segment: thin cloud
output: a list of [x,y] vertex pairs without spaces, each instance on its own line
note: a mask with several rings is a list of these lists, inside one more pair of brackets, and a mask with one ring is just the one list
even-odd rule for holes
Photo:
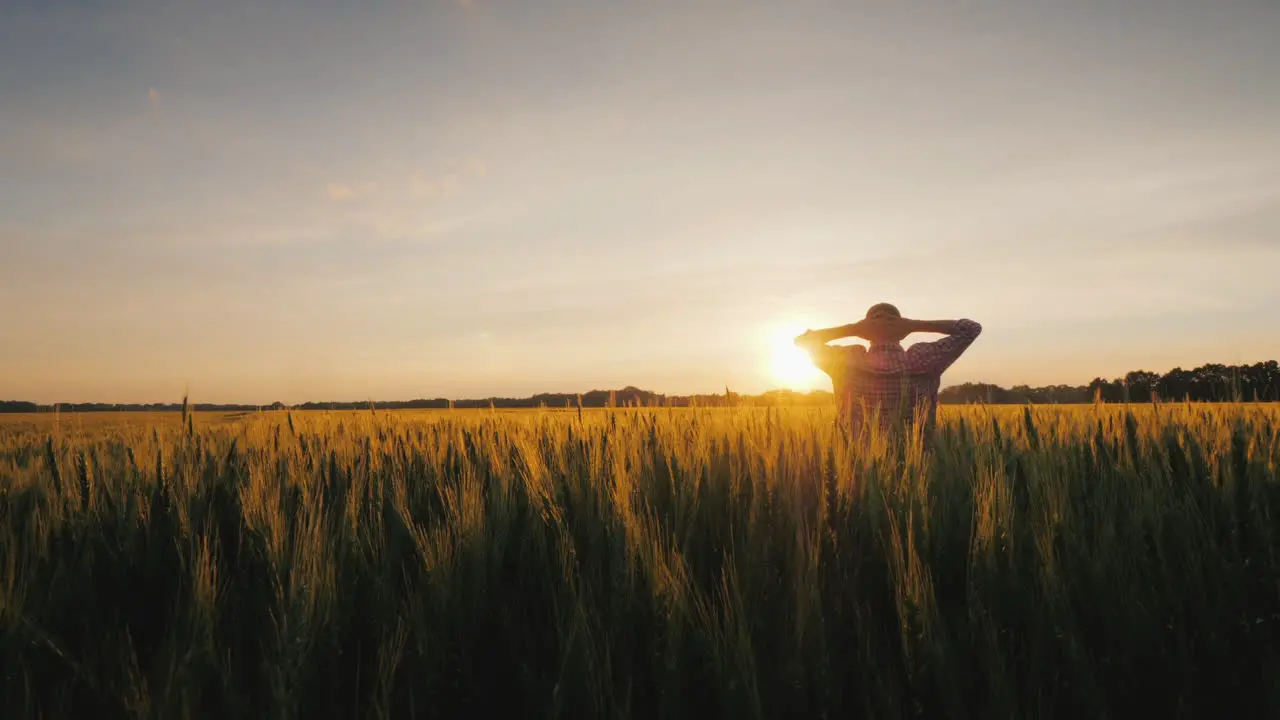
[[427,178],[419,173],[412,173],[408,179],[408,192],[413,197],[434,199],[454,194],[459,184],[459,177],[453,173],[449,173],[433,178]]
[[148,89],[148,102],[150,106],[155,107],[159,105],[161,100],[161,95],[160,91],[153,87]]
[[370,196],[374,194],[377,190],[377,183],[366,183],[359,185],[351,185],[333,182],[326,187],[326,193],[329,199],[335,202],[344,202]]
[[412,197],[435,199],[452,195],[467,181],[485,177],[489,171],[487,165],[482,159],[474,158],[452,166],[437,176],[429,177],[417,172],[411,174],[407,181],[407,191]]

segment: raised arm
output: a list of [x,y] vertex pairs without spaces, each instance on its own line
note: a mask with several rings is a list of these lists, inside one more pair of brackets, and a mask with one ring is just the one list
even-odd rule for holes
[[817,330],[810,330],[795,338],[795,344],[809,354],[816,366],[835,379],[847,371],[865,352],[865,348],[859,345],[845,346],[834,346],[826,344],[834,340],[857,336],[858,322],[847,325]]
[[911,320],[907,319],[903,321],[911,332],[919,332],[936,333],[950,336],[965,332],[966,325],[975,327],[980,332],[980,327],[977,323],[970,320]]
[[913,332],[927,332],[943,334],[947,336],[939,340],[914,344],[907,350],[907,371],[914,374],[940,374],[954,363],[980,335],[983,326],[970,319],[929,321],[903,320]]
[[796,345],[807,350],[819,346],[824,345],[834,340],[856,336],[859,322],[846,325],[816,330],[809,330],[795,339]]

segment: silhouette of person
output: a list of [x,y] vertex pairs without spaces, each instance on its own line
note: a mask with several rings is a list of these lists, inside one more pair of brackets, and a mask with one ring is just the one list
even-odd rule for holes
[[[924,321],[904,318],[894,304],[881,303],[871,306],[863,320],[839,327],[807,331],[795,339],[795,344],[809,353],[815,364],[831,378],[841,422],[855,438],[873,422],[892,433],[922,429],[927,441],[936,423],[936,409],[941,376],[981,334],[982,325],[969,319]],[[915,343],[905,350],[900,342],[909,335],[918,332],[943,334],[947,336],[936,341]],[[847,337],[858,337],[869,341],[870,347],[829,345],[831,341]]]

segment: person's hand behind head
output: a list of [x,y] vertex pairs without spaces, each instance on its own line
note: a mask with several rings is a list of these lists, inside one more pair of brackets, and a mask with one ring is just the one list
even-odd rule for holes
[[858,335],[874,343],[884,343],[899,342],[911,333],[907,325],[901,318],[873,318],[861,320],[858,324]]
[[879,303],[871,307],[866,314],[866,318],[858,323],[859,336],[864,338],[874,343],[888,343],[899,342],[912,333],[909,321],[903,319],[896,306],[886,303]]

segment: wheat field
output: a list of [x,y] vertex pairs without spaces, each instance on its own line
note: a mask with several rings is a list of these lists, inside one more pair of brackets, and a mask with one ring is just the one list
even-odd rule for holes
[[838,433],[832,408],[562,410],[15,416],[0,421],[0,718],[279,718],[500,717],[629,718],[946,718],[1257,717],[1280,715],[1280,408],[1266,404],[943,408],[933,450]]

